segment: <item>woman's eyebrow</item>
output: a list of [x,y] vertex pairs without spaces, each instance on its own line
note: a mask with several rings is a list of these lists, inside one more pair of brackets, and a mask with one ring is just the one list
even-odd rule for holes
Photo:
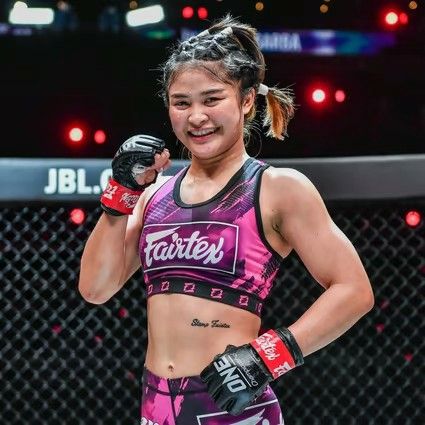
[[208,95],[220,93],[224,91],[226,89],[220,88],[214,88],[216,89],[212,89],[201,92],[201,95],[205,96]]
[[[201,96],[205,96],[213,94],[217,94],[222,92],[226,89],[219,88],[221,89],[217,88],[215,89],[211,89],[204,91],[200,93]],[[182,93],[174,93],[169,96],[172,98],[189,98],[190,96],[186,94]]]

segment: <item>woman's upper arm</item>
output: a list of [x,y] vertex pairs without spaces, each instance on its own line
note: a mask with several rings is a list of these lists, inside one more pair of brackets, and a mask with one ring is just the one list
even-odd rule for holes
[[140,197],[139,201],[133,211],[133,214],[129,216],[126,231],[124,245],[124,249],[125,253],[124,258],[124,266],[120,281],[121,287],[141,266],[138,248],[139,240],[142,227],[143,214],[145,202],[145,193]]
[[357,252],[347,237],[332,220],[318,191],[308,178],[294,170],[275,171],[275,183],[282,187],[282,195],[279,199],[277,208],[280,215],[280,232],[287,242],[292,246],[314,278],[325,288],[329,287],[332,283],[355,282],[368,282],[368,278]]

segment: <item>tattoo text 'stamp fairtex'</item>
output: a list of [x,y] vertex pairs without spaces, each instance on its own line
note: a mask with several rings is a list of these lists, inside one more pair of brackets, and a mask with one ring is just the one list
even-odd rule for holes
[[201,320],[194,318],[191,324],[191,326],[201,327],[222,328],[230,328],[230,325],[226,323],[220,322],[220,320],[211,320],[211,322],[210,323],[199,321]]

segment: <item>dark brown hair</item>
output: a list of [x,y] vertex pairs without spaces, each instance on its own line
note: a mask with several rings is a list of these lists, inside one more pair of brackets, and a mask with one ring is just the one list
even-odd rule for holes
[[[162,96],[168,108],[169,103],[168,94],[169,88],[174,80],[181,72],[190,67],[201,67],[225,83],[239,82],[241,100],[253,89],[258,93],[259,84],[263,83],[266,69],[265,62],[256,37],[256,30],[248,24],[244,24],[228,15],[222,19],[216,22],[208,29],[208,33],[204,32],[178,44],[162,67]],[[268,127],[267,135],[282,140],[287,134],[287,126],[294,113],[294,104],[291,90],[270,87],[266,96],[266,106],[263,116],[263,125]],[[245,135],[249,135],[252,122],[256,114],[256,102],[245,117],[244,131]],[[226,31],[227,27],[232,29]]]

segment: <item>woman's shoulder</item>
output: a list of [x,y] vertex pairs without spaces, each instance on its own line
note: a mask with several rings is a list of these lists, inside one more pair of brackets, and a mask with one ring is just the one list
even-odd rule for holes
[[262,185],[262,189],[267,194],[269,194],[270,199],[274,199],[279,203],[290,206],[305,202],[308,202],[308,200],[320,196],[315,186],[307,176],[301,172],[293,168],[279,167],[270,166],[265,170]]
[[290,187],[294,187],[307,184],[312,182],[303,173],[293,168],[268,166],[264,173],[264,181],[270,184],[277,184],[284,185]]

